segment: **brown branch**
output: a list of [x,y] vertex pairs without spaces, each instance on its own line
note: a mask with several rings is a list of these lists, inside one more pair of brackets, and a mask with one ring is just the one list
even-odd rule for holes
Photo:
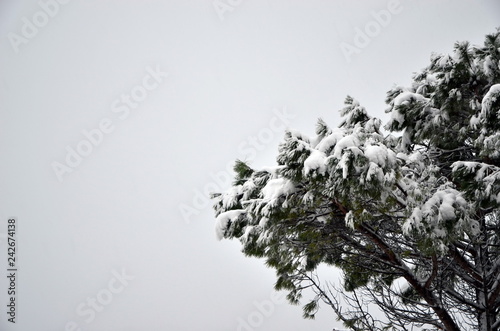
[[474,270],[473,266],[470,265],[457,250],[455,247],[451,247],[450,249],[453,258],[463,269],[465,271],[476,280],[482,283],[483,281],[483,277]]
[[500,293],[500,282],[498,282],[498,283],[491,293],[488,298],[488,306],[492,306],[498,298]]
[[406,280],[427,303],[436,314],[442,323],[445,330],[450,331],[460,331],[460,329],[447,310],[440,305],[432,292],[421,284],[410,271],[396,255],[392,249],[371,229],[367,225],[361,224],[356,227],[362,233],[382,250],[387,256],[389,261],[396,267],[403,271],[403,276]]
[[428,279],[427,280],[424,286],[427,289],[429,289],[430,285],[437,275],[438,263],[437,258],[435,254],[433,254],[432,257],[432,272]]
[[348,213],[348,209],[339,202],[337,200],[333,199],[332,198],[332,202],[338,207],[341,212],[345,215]]

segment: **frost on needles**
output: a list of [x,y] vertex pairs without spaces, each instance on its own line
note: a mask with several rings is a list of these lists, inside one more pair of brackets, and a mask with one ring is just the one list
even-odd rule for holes
[[[240,239],[244,255],[264,258],[267,265],[276,271],[276,290],[288,290],[288,300],[293,304],[303,304],[304,317],[313,318],[321,305],[328,307],[352,330],[406,330],[411,328],[450,330],[498,330],[500,324],[500,31],[486,36],[484,46],[474,46],[466,42],[456,43],[451,55],[433,54],[429,66],[414,75],[411,87],[396,87],[388,91],[386,101],[391,119],[383,128],[380,120],[371,116],[354,98],[347,97],[341,113],[343,119],[338,127],[332,128],[319,119],[314,138],[289,130],[279,147],[276,167],[257,170],[240,161],[236,161],[234,185],[227,192],[214,195],[217,238]],[[318,277],[317,268],[322,263],[342,270],[342,288],[336,288],[329,280]],[[301,295],[310,290],[306,303]]]

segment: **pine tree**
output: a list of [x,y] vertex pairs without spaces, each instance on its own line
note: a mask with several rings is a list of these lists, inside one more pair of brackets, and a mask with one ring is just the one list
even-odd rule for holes
[[[257,170],[240,161],[235,162],[235,183],[228,192],[214,195],[218,238],[239,239],[244,254],[265,259],[266,265],[276,270],[276,290],[287,290],[289,303],[300,304],[304,289],[312,289],[316,296],[303,306],[304,317],[313,319],[322,302],[333,309],[339,319],[352,330],[406,330],[416,326],[444,330],[500,330],[500,30],[485,37],[484,46],[473,46],[466,42],[456,43],[451,55],[433,54],[428,67],[414,75],[411,87],[395,87],[386,94],[390,121],[382,128],[381,120],[373,117],[352,97],[346,97],[341,125],[332,129],[322,119],[318,121],[314,138],[288,130],[279,148],[276,167]],[[343,275],[343,288],[336,288],[318,277],[317,268],[321,263],[340,269]],[[375,307],[384,315],[369,314]]]

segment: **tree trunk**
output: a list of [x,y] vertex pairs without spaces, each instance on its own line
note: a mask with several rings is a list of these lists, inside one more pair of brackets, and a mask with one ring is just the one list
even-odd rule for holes
[[426,302],[429,306],[436,314],[443,325],[445,331],[461,331],[461,330],[450,315],[449,312],[444,309],[435,295],[418,280],[408,268],[394,252],[389,245],[388,245],[374,232],[368,227],[364,225],[358,225],[358,229],[370,240],[380,248],[387,256],[387,260],[396,267],[404,272],[404,277],[406,280]]

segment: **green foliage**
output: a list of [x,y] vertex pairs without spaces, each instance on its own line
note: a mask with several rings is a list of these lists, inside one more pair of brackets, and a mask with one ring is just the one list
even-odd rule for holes
[[403,290],[401,294],[402,300],[403,303],[407,305],[413,304],[414,302],[418,302],[422,300],[421,296],[420,296],[414,288],[410,287],[409,287],[404,290]]
[[303,306],[303,318],[308,319],[314,319],[315,317],[315,315],[319,308],[317,300],[312,300],[307,304]]
[[233,184],[234,185],[240,185],[244,183],[252,174],[254,172],[245,162],[238,160],[237,159],[233,168],[236,174],[235,180]]

